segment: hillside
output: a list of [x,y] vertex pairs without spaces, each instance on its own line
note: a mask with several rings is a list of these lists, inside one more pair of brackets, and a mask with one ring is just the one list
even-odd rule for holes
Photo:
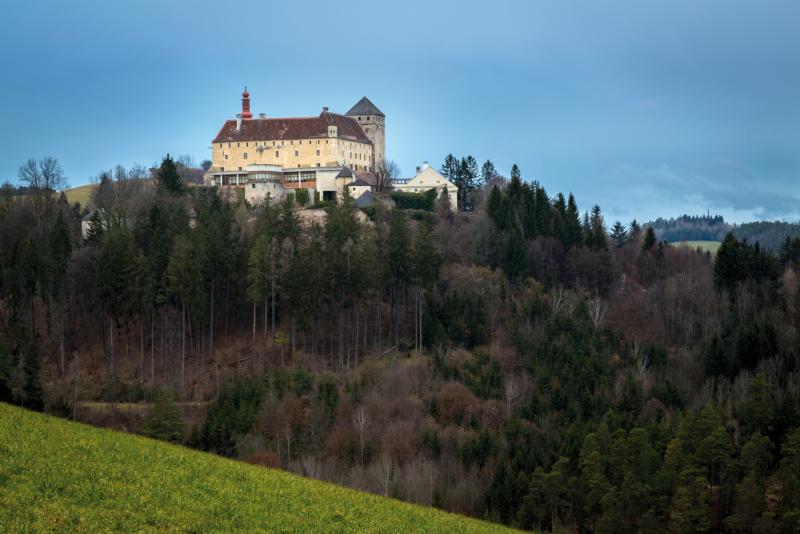
[[475,520],[298,477],[284,472],[254,466],[132,435],[95,428],[35,413],[0,403],[0,532],[38,531],[73,531],[96,532],[104,530],[226,532],[241,531],[434,532],[500,532],[508,529]]
[[92,203],[92,194],[96,188],[96,184],[86,184],[88,185],[79,186],[68,189],[64,192],[70,205],[77,202],[83,207],[91,207]]
[[720,241],[698,240],[696,241],[682,241],[673,243],[674,246],[685,247],[693,249],[699,249],[704,252],[708,252],[715,255],[721,243]]

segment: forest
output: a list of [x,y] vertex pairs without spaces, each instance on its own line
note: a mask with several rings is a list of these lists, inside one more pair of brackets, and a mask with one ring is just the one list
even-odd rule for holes
[[541,183],[525,181],[516,164],[506,179],[487,161],[479,172],[475,158],[447,156],[441,172],[460,185],[458,211],[451,210],[446,198],[362,211],[347,197],[325,208],[323,218],[309,217],[290,194],[283,202],[254,206],[182,180],[180,165],[168,156],[153,170],[118,168],[99,177],[91,209],[66,201],[62,169],[53,158],[27,162],[19,171],[24,193],[8,185],[0,189],[0,401],[139,433],[229,457],[525,529],[577,532],[797,532],[800,527],[800,284],[800,238],[786,237],[778,252],[727,232],[716,256],[664,243],[651,225],[607,223],[599,205],[581,211],[573,195],[548,192]]

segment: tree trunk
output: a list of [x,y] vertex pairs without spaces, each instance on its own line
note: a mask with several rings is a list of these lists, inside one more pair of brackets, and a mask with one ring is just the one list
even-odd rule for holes
[[183,304],[182,309],[182,317],[181,348],[181,394],[183,399],[187,398],[186,397],[185,386],[185,366],[186,352],[185,348],[186,344],[186,306],[187,305]]

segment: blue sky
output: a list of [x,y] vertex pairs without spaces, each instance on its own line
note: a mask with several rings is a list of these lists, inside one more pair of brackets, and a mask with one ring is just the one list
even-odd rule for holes
[[448,152],[492,159],[504,174],[517,161],[526,179],[539,181],[550,191],[574,192],[583,210],[598,202],[609,219],[631,220],[710,211],[735,221],[800,218],[800,3],[795,0],[548,1],[440,2],[201,2],[30,1],[4,4],[0,51],[0,180],[16,180],[17,168],[27,157],[57,156],[74,186],[117,164],[153,164],[165,153],[193,155],[198,162],[210,156],[209,145],[223,121],[238,112],[242,87],[248,85],[254,112],[277,116],[314,115],[324,106],[343,113],[364,94],[387,114],[387,154],[408,175],[424,159],[437,166]]

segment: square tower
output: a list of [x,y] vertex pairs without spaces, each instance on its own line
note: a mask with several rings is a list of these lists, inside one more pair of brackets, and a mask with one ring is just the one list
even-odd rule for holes
[[348,111],[346,115],[354,119],[361,127],[367,137],[373,143],[373,171],[378,172],[385,169],[386,164],[385,149],[385,115],[365,96]]

